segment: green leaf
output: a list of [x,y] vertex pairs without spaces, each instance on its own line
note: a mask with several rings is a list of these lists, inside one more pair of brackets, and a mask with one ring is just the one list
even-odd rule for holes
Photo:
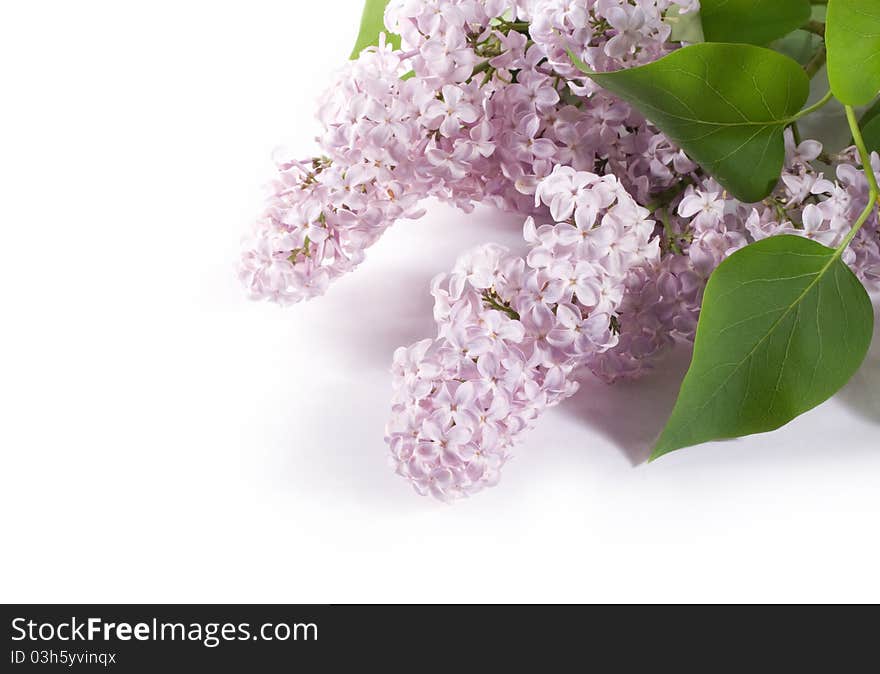
[[811,0],[700,0],[700,11],[705,39],[711,42],[728,42],[764,45],[793,31],[807,22],[811,15]]
[[880,115],[880,98],[863,113],[859,122],[861,128],[863,128],[872,120]]
[[746,203],[759,201],[769,194],[779,179],[784,158],[783,130],[806,101],[809,91],[809,82],[801,67],[791,59],[768,49],[744,44],[703,43],[679,49],[650,64],[608,73],[594,73],[570,50],[569,55],[577,66],[597,83],[632,104],[735,196]]
[[880,90],[880,0],[830,0],[828,5],[826,30],[827,66],[831,88],[836,98],[847,105],[856,106],[868,103]]
[[812,33],[798,29],[788,34],[782,38],[772,43],[771,48],[779,52],[788,56],[802,65],[806,65],[813,57],[816,53],[818,48],[823,44],[822,38]]
[[350,58],[355,60],[366,47],[378,45],[380,32],[386,32],[388,43],[393,45],[395,49],[400,49],[400,36],[389,34],[385,27],[384,20],[384,12],[389,0],[365,0],[365,3],[358,36]]
[[705,41],[702,25],[699,12],[689,12],[681,14],[678,6],[674,5],[665,13],[663,21],[671,26],[669,40],[675,42],[700,43]]
[[869,152],[875,151],[880,152],[880,116],[874,116],[862,127],[861,131],[866,147]]
[[708,281],[696,337],[693,359],[670,418],[653,450],[652,460],[670,451],[711,440],[735,437],[774,430],[829,398],[855,373],[865,357],[873,332],[873,309],[866,290],[842,261],[838,252],[806,238],[786,235],[761,240],[736,252],[719,266]]
[[[859,122],[859,124],[866,147],[869,152],[874,151],[880,152],[880,98],[864,112]],[[854,140],[851,138],[849,143],[854,144]]]

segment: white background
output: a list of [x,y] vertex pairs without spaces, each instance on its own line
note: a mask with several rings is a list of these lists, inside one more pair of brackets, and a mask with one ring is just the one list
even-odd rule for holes
[[0,293],[0,443],[2,447],[0,589],[1,601],[337,602],[409,601],[879,601],[880,593],[880,341],[853,382],[836,398],[774,434],[683,450],[647,466],[640,461],[672,405],[687,354],[676,354],[648,380],[610,388],[590,381],[570,403],[551,412],[525,440],[498,488],[450,507],[420,497],[386,467],[383,428],[388,409],[392,349],[432,334],[428,280],[471,244],[518,241],[520,219],[482,210],[470,217],[436,205],[422,221],[401,223],[376,245],[364,266],[317,301],[285,309],[246,301],[234,275],[239,236],[261,207],[262,185],[272,176],[271,150],[282,142],[312,153],[314,101],[354,41],[360,1],[286,2],[30,2],[5,4],[0,29]]

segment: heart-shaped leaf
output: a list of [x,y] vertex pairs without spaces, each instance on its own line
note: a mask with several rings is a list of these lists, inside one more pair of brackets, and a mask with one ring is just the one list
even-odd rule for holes
[[784,36],[806,23],[811,15],[811,0],[700,0],[700,11],[705,39],[711,42],[729,42],[765,45],[776,39]]
[[398,35],[389,34],[385,27],[384,20],[384,13],[389,0],[365,0],[365,3],[358,36],[350,57],[355,60],[366,47],[378,45],[380,33],[385,32],[389,43],[393,45],[396,50],[400,48],[400,39]]
[[800,236],[775,236],[747,246],[723,262],[711,276],[705,292],[691,366],[683,382],[674,410],[654,449],[652,459],[676,449],[715,439],[735,437],[774,430],[829,398],[845,384],[863,362],[874,330],[872,305],[866,291],[835,250]]
[[774,51],[752,45],[705,43],[685,47],[647,65],[606,73],[593,73],[573,52],[568,51],[574,63],[593,80],[633,105],[735,196],[744,202],[756,202],[768,195],[778,181],[784,158],[783,130],[807,100],[810,81],[795,61]]
[[880,92],[880,0],[829,0],[826,21],[827,66],[830,85],[836,98],[847,105],[854,106],[866,104]]

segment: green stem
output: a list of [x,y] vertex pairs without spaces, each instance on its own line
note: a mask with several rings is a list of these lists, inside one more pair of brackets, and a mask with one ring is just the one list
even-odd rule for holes
[[843,241],[837,249],[838,254],[842,253],[849,245],[860,229],[871,214],[876,204],[877,199],[876,196],[872,196],[864,209]]
[[488,71],[492,68],[489,62],[492,59],[488,59],[478,64],[474,67],[472,72],[474,75],[478,73]]
[[834,97],[830,89],[821,99],[814,104],[805,108],[792,117],[790,121],[795,121],[814,112],[822,107],[830,101]]
[[[490,62],[495,56],[488,58],[475,66],[472,72],[472,76],[482,72],[488,74],[487,82],[496,71],[495,67],[491,66]],[[525,49],[531,47],[534,43],[530,38],[525,45]]]
[[844,251],[880,202],[880,190],[870,160],[870,155],[867,150],[859,127],[855,112],[851,106],[845,106],[847,119],[856,145],[869,186],[869,194],[868,203],[837,250],[838,255]]
[[690,179],[686,178],[669,188],[655,195],[653,199],[649,203],[645,204],[645,208],[652,212],[669,205],[672,200],[684,191],[687,187],[693,183]]
[[822,44],[809,62],[804,65],[804,71],[811,80],[827,61],[827,52],[826,47]]
[[863,139],[857,118],[853,108],[847,105],[845,108],[847,119],[851,129],[854,142],[858,150],[859,154],[871,191],[876,199],[880,194],[880,188],[878,184],[870,162],[870,154]]
[[502,29],[511,30],[522,33],[527,34],[529,30],[530,26],[530,22],[508,22],[504,21],[500,23]]
[[677,238],[671,228],[667,206],[659,210],[661,218],[668,246],[673,253],[681,255],[682,251],[678,243]]
[[809,20],[803,27],[802,25],[802,30],[809,32],[824,38],[826,29],[826,24],[815,20]]
[[514,320],[520,320],[520,315],[514,309],[499,299],[493,290],[485,290],[482,295],[483,302],[490,308],[504,313]]

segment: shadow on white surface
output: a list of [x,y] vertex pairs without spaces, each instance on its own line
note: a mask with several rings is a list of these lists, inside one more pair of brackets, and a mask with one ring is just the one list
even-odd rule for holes
[[[324,297],[311,302],[266,313],[268,323],[262,328],[276,336],[262,345],[276,356],[261,355],[281,373],[297,372],[297,376],[259,404],[261,420],[254,419],[253,432],[259,434],[266,461],[253,462],[283,500],[305,499],[314,507],[351,507],[393,518],[446,509],[444,505],[419,497],[388,467],[383,427],[388,414],[391,358],[396,348],[436,334],[428,283],[438,273],[449,271],[460,253],[481,243],[496,242],[522,252],[520,218],[482,207],[468,216],[442,204],[431,204],[424,220],[396,223],[369,252],[364,265],[335,284]],[[657,363],[654,371],[637,381],[606,385],[586,373],[579,392],[555,411],[558,427],[548,418],[524,437],[516,452],[518,460],[507,469],[503,489],[491,496],[481,494],[479,510],[483,514],[520,500],[529,500],[536,493],[535,478],[552,482],[573,474],[586,481],[593,475],[619,475],[615,460],[606,455],[613,446],[633,468],[644,463],[673,406],[692,354],[688,344],[679,344]],[[665,472],[680,476],[703,470],[749,463],[766,467],[780,461],[804,460],[804,443],[788,444],[784,433],[741,442],[739,453],[717,453],[710,447],[684,455]],[[878,335],[864,366],[837,398],[841,405],[873,423],[880,423],[877,391],[880,387],[880,339]],[[607,441],[595,453],[582,449],[592,436]]]
[[[613,443],[635,467],[647,461],[651,448],[671,413],[682,381],[690,363],[692,350],[688,345],[680,343],[659,361],[653,372],[636,381],[607,385],[587,374],[581,382],[581,389],[573,398],[560,406],[560,411],[578,418],[584,424]],[[872,345],[862,366],[847,385],[833,399],[866,421],[880,424],[880,309],[875,296],[875,330]]]
[[597,380],[588,373],[581,382],[581,388],[573,398],[560,406],[560,410],[581,420],[586,426],[604,436],[618,448],[633,466],[644,463],[649,457],[652,444],[657,438],[673,408],[682,380],[690,362],[691,350],[687,345],[678,344],[661,358],[652,372],[635,381],[622,381],[610,385]]
[[394,513],[442,509],[445,505],[418,496],[388,465],[383,426],[390,412],[391,360],[395,349],[436,335],[430,281],[438,273],[450,271],[459,255],[477,245],[493,241],[520,252],[525,246],[521,232],[523,217],[481,207],[469,215],[439,203],[427,203],[428,213],[422,220],[396,222],[368,252],[366,260],[358,269],[337,281],[322,298],[283,309],[289,339],[280,350],[278,367],[284,372],[299,371],[299,376],[270,399],[261,401],[262,416],[276,421],[262,433],[256,424],[267,459],[269,481],[291,497],[307,493],[317,503],[325,501],[345,502],[390,516]]
[[[350,278],[344,287],[331,289],[332,295],[315,301],[325,301],[338,310],[321,317],[329,320],[323,331],[327,335],[326,348],[339,352],[340,356],[366,366],[390,371],[394,349],[437,334],[433,317],[433,300],[428,291],[430,279],[435,273],[430,269],[402,268],[398,267],[381,274],[372,274],[368,279]],[[352,273],[357,276],[360,269]]]
[[840,401],[855,413],[864,419],[880,425],[880,305],[878,301],[880,297],[873,297],[875,308],[875,329],[871,347],[861,367],[844,389],[837,396]]
[[325,297],[313,300],[329,306],[320,319],[330,321],[323,331],[327,338],[327,348],[336,349],[341,357],[389,371],[394,349],[436,336],[437,329],[433,317],[433,299],[429,293],[431,279],[438,274],[450,272],[461,253],[484,243],[498,243],[516,251],[526,250],[522,234],[523,216],[503,213],[483,206],[468,214],[445,205],[429,201],[425,205],[429,212],[422,220],[397,222],[367,253],[367,259],[358,269],[336,282]]

